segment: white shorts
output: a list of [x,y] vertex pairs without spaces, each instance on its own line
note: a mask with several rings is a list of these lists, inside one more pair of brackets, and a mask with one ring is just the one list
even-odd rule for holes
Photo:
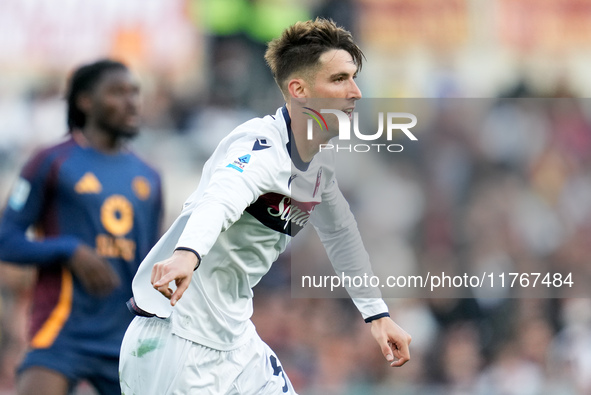
[[255,334],[249,342],[239,348],[229,351],[215,350],[171,334],[170,319],[138,317],[134,318],[126,332],[121,348],[119,372],[122,395],[172,395],[213,394],[217,395],[258,394],[279,394],[297,395],[276,356],[270,348]]

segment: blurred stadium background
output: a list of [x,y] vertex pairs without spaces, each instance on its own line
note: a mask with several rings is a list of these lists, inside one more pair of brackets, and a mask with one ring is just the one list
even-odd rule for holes
[[[164,179],[167,227],[199,180],[201,166],[222,136],[244,120],[274,111],[283,102],[263,61],[265,43],[294,21],[326,16],[353,31],[368,58],[358,82],[366,98],[552,98],[543,107],[522,105],[523,100],[503,107],[488,99],[490,114],[500,120],[478,131],[462,121],[465,114],[441,111],[436,127],[413,149],[393,159],[363,193],[345,179],[342,184],[363,229],[373,229],[367,245],[404,267],[466,262],[513,271],[534,271],[550,267],[586,272],[591,260],[591,116],[587,99],[591,94],[591,0],[232,0],[3,0],[0,4],[0,203],[3,207],[20,168],[33,151],[64,136],[66,129],[63,91],[68,73],[79,64],[107,56],[126,61],[138,74],[142,84],[144,124],[142,135],[134,143],[137,152],[161,171]],[[289,259],[287,254],[255,290],[255,322],[261,335],[277,353],[300,394],[457,394],[496,395],[591,394],[591,301],[587,299],[388,299],[394,319],[413,336],[411,363],[400,369],[388,369],[366,326],[348,300],[290,298]],[[0,394],[14,394],[14,370],[26,346],[27,310],[35,273],[8,265],[0,264]],[[384,215],[375,215],[370,208],[388,203],[398,208]],[[77,394],[93,394],[91,389],[82,385]]]

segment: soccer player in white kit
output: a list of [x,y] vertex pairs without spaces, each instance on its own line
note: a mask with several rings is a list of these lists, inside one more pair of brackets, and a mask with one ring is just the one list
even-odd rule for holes
[[[144,260],[133,281],[134,298],[128,304],[138,315],[129,327],[122,344],[120,360],[120,378],[122,393],[126,395],[203,394],[296,394],[276,355],[259,337],[251,321],[253,288],[285,248],[291,237],[309,221],[314,225],[336,271],[348,275],[371,272],[369,261],[352,214],[338,187],[334,172],[334,157],[331,151],[319,151],[319,146],[337,135],[339,129],[333,124],[322,130],[316,130],[310,141],[304,124],[292,122],[295,103],[306,105],[314,98],[332,98],[335,108],[350,114],[361,94],[354,80],[361,66],[363,55],[349,32],[324,19],[295,23],[270,43],[265,57],[287,103],[273,115],[253,119],[239,126],[223,139],[204,167],[201,181],[197,189],[187,200],[181,214]],[[365,298],[363,292],[350,295],[363,318],[371,325],[371,332],[391,366],[401,366],[409,360],[410,336],[390,319],[386,304],[370,290]]]

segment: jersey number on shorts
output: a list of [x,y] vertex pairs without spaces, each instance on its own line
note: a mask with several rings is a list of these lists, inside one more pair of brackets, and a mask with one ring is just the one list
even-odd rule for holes
[[282,375],[285,384],[282,388],[282,392],[285,393],[288,391],[287,381],[283,372],[282,366],[278,365],[277,360],[277,358],[273,355],[270,356],[270,361],[273,368],[273,374],[278,377],[280,373]]

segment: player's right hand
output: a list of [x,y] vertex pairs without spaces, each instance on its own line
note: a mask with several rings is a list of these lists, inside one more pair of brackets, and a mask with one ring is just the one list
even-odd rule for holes
[[[171,257],[154,265],[151,275],[151,282],[154,288],[170,300],[171,305],[174,306],[188,287],[191,281],[193,273],[199,262],[197,257],[193,252],[182,250],[176,250]],[[174,292],[169,286],[170,281],[175,281],[176,289]]]
[[371,322],[371,333],[379,345],[384,356],[392,367],[400,367],[410,360],[410,355],[409,346],[412,339],[410,335],[399,326],[389,317],[382,317]]
[[97,255],[95,251],[90,247],[84,244],[80,244],[68,262],[69,267],[73,273],[80,281],[86,290],[92,295],[101,296],[107,295],[120,285],[120,281],[119,277],[109,263],[103,258]]

